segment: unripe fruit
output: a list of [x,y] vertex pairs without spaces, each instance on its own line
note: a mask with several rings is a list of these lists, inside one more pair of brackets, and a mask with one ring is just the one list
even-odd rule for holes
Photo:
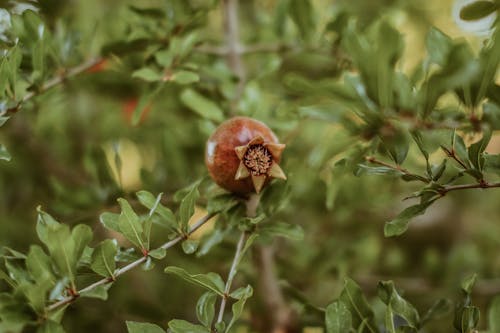
[[279,165],[281,155],[285,145],[279,143],[275,134],[262,122],[246,117],[234,117],[222,123],[209,138],[206,145],[205,160],[210,175],[218,185],[231,192],[239,194],[245,194],[253,192],[259,193],[271,177],[287,179]]

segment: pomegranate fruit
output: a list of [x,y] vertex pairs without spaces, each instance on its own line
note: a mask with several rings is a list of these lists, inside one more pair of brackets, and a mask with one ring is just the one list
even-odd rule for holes
[[205,162],[211,177],[221,187],[231,192],[239,194],[245,194],[253,192],[259,193],[271,178],[287,179],[279,164],[285,145],[279,143],[276,136],[264,123],[248,117],[234,117],[222,123],[209,138],[206,145]]

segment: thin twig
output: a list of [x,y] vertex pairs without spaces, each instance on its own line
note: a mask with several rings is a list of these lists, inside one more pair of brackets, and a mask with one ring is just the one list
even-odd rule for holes
[[227,53],[226,55],[228,64],[234,74],[238,78],[238,82],[236,92],[231,104],[232,113],[235,113],[238,102],[243,94],[246,77],[245,68],[242,60],[240,51],[241,47],[239,37],[238,12],[238,0],[224,0],[222,1],[224,17],[224,32],[226,41]]
[[444,195],[448,192],[460,190],[473,189],[481,189],[496,188],[500,187],[500,182],[494,183],[481,182],[481,183],[468,184],[458,185],[454,185],[444,186],[440,193]]
[[69,69],[63,71],[62,74],[56,76],[48,80],[38,89],[30,92],[26,94],[18,104],[13,108],[7,110],[7,113],[14,113],[20,110],[23,104],[35,97],[63,83],[68,79],[78,75],[88,70],[102,62],[104,59],[100,57],[92,58],[76,66]]
[[217,324],[223,321],[224,312],[231,289],[232,284],[237,271],[237,267],[240,261],[241,261],[242,251],[246,241],[248,232],[244,231],[241,234],[241,235],[237,244],[235,255],[233,259],[226,283],[225,285],[224,294],[222,298],[218,315]]
[[219,56],[228,56],[229,53],[236,53],[240,55],[250,54],[255,53],[271,53],[287,51],[291,50],[300,49],[300,47],[289,44],[273,43],[258,43],[254,44],[246,45],[237,44],[237,47],[233,48],[232,50],[225,46],[200,45],[195,48],[195,51],[202,53],[214,55]]
[[[110,283],[114,282],[118,277],[140,265],[145,262],[148,258],[148,256],[144,256],[123,267],[116,270],[113,277],[104,278],[80,290],[73,295],[68,296],[51,305],[46,308],[47,312],[55,310],[62,306],[69,304],[73,302],[83,293],[89,292],[100,286]],[[182,235],[175,238],[163,244],[157,249],[168,249],[174,246],[178,243],[184,240],[198,229],[209,220],[217,214],[215,213],[211,213],[206,215],[196,222],[186,235]]]
[[379,160],[372,156],[368,156],[364,159],[368,162],[386,167],[394,170],[406,175],[414,177],[420,181],[424,183],[429,183],[430,181],[426,178],[422,176],[415,174],[411,173],[408,169],[403,168],[399,165],[392,165],[385,162]]

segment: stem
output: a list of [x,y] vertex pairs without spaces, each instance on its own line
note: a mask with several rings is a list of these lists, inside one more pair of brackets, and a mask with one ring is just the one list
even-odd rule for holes
[[227,48],[227,61],[230,68],[238,79],[238,83],[235,96],[231,104],[231,108],[233,113],[236,111],[237,104],[243,93],[246,78],[245,69],[241,56],[241,47],[239,37],[238,14],[238,0],[223,0],[222,3],[224,15],[224,31]]
[[224,294],[222,298],[218,315],[217,323],[223,322],[223,318],[225,309],[233,281],[237,271],[238,264],[241,260],[242,250],[245,244],[247,237],[247,232],[243,231],[240,237],[237,245],[235,254],[228,276],[224,291]]
[[[75,301],[80,295],[80,294],[91,291],[100,286],[110,283],[114,282],[118,277],[142,264],[147,260],[148,256],[143,256],[135,261],[123,267],[116,270],[114,276],[110,277],[104,278],[80,290],[73,295],[68,296],[62,299],[57,302],[52,304],[46,308],[46,311],[49,312],[71,303]],[[165,243],[158,248],[168,249],[174,246],[178,243],[184,240],[193,233],[214,216],[217,214],[215,213],[211,213],[206,215],[196,222],[186,235],[182,235],[175,238],[170,241]]]
[[444,187],[441,192],[443,195],[447,193],[448,192],[460,190],[470,189],[481,188],[481,189],[496,188],[500,187],[500,182],[496,183],[492,183],[482,182],[480,183],[459,185],[455,185],[445,186]]
[[[224,294],[222,298],[218,315],[217,323],[223,322],[223,318],[225,309],[233,281],[237,271],[237,267],[243,255],[242,250],[244,247],[249,233],[247,231],[243,231],[237,244],[235,255],[232,262],[225,287]],[[251,218],[257,216],[257,211],[258,205],[260,201],[260,195],[256,194],[252,194],[246,201],[246,216]]]
[[379,165],[384,166],[404,174],[410,176],[414,177],[420,181],[426,184],[430,182],[428,179],[422,176],[415,174],[412,173],[406,169],[398,165],[392,165],[385,162],[379,160],[372,156],[369,156],[365,157],[365,160],[371,163]]
[[7,113],[14,113],[18,111],[22,108],[22,105],[31,99],[63,83],[68,79],[78,75],[88,70],[103,61],[104,59],[100,57],[92,58],[76,66],[69,69],[64,70],[62,74],[56,76],[46,81],[38,90],[27,93],[19,103],[13,108],[7,110]]

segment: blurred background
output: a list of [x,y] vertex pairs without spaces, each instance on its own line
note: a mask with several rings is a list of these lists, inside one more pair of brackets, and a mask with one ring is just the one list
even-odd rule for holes
[[[273,220],[302,225],[305,235],[304,241],[275,239],[277,274],[285,287],[286,300],[300,313],[303,327],[322,327],[322,318],[299,303],[294,295],[299,290],[311,304],[322,307],[338,296],[346,275],[356,280],[382,313],[382,302],[374,300],[378,280],[391,279],[422,312],[440,297],[457,298],[461,279],[475,272],[479,277],[472,299],[484,310],[494,295],[500,294],[500,189],[451,192],[412,223],[408,232],[397,238],[384,238],[383,226],[408,204],[402,200],[418,188],[415,184],[381,176],[336,174],[333,165],[356,139],[343,126],[300,115],[300,108],[311,102],[288,86],[292,74],[314,80],[339,76],[345,67],[345,58],[329,25],[343,15],[357,18],[360,25],[367,25],[382,16],[404,35],[405,51],[397,66],[407,73],[414,71],[425,56],[425,37],[432,25],[450,36],[466,39],[477,53],[488,33],[484,27],[468,25],[458,19],[455,1],[407,0],[313,0],[310,19],[315,28],[311,35],[305,37],[292,22],[303,13],[284,13],[286,0],[241,0],[238,13],[241,43],[256,47],[243,55],[246,81],[237,105],[231,105],[231,98],[239,88],[224,56],[216,53],[224,44],[223,14],[219,2],[208,0],[167,1],[83,0],[42,0],[21,2],[0,1],[10,14],[30,9],[38,12],[56,40],[62,41],[60,63],[48,62],[52,69],[72,67],[91,57],[106,56],[102,64],[31,100],[0,129],[0,139],[8,148],[13,159],[8,163],[0,160],[0,245],[27,252],[31,243],[38,243],[35,230],[36,207],[40,205],[60,221],[72,225],[84,223],[92,227],[98,238],[115,237],[98,222],[103,211],[118,211],[116,199],[121,196],[135,201],[134,192],[144,189],[154,193],[165,192],[165,204],[175,207],[171,194],[207,174],[204,164],[204,144],[218,122],[202,118],[179,98],[185,87],[173,84],[164,86],[153,98],[144,98],[151,89],[152,83],[131,77],[130,73],[151,59],[154,48],[130,42],[154,35],[160,39],[164,32],[177,28],[196,31],[200,42],[187,61],[197,67],[200,77],[196,90],[217,103],[227,117],[233,114],[248,115],[265,121],[287,145],[282,166],[288,176],[287,198]],[[234,238],[228,237],[205,254],[190,257],[177,248],[169,251],[166,259],[150,272],[134,271],[124,276],[111,289],[108,301],[81,299],[69,308],[63,322],[68,332],[126,332],[124,320],[146,321],[164,324],[172,318],[193,319],[196,301],[202,292],[162,272],[165,264],[181,266],[192,272],[216,271],[225,277],[233,252]],[[252,258],[246,258],[236,283],[252,283],[256,278]],[[250,302],[240,328],[240,332],[249,332],[250,313],[259,314],[259,298],[257,294]],[[431,324],[429,332],[451,331],[452,313],[441,321]],[[424,162],[413,148],[405,164],[408,169],[421,168]],[[497,134],[486,150],[491,153],[500,153],[500,140]],[[152,10],[147,16],[139,9],[154,8],[165,14],[166,21],[159,21]],[[132,125],[133,112],[138,108],[143,111],[138,125]],[[0,22],[8,21],[7,11],[0,9]],[[158,245],[165,236],[161,232],[155,236]],[[437,150],[433,155],[436,160],[445,156]],[[449,134],[436,131],[432,134],[439,138]],[[0,29],[8,30],[11,26],[6,22]]]

